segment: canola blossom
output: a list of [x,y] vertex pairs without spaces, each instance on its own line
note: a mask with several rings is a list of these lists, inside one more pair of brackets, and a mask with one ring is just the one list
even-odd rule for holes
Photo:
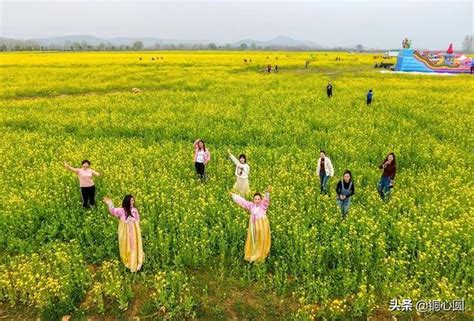
[[[134,294],[132,290],[134,279],[118,262],[117,221],[110,217],[100,199],[109,195],[118,205],[125,194],[133,194],[140,213],[144,255],[143,270],[139,276],[152,293],[150,307],[176,318],[194,318],[197,299],[190,294],[188,271],[198,268],[212,269],[221,274],[238,275],[264,285],[266,290],[297,299],[300,305],[293,318],[366,316],[387,309],[391,298],[455,300],[463,297],[472,308],[473,228],[472,131],[474,79],[469,75],[446,77],[381,73],[373,69],[374,59],[371,54],[286,52],[136,52],[132,53],[9,53],[0,55],[0,127],[2,131],[0,162],[0,267],[0,301],[11,306],[29,305],[41,311],[61,311],[65,314],[79,307],[99,313],[106,311],[106,302],[113,302],[119,311],[129,310]],[[234,167],[226,151],[245,154],[252,169],[249,178],[251,192],[263,192],[268,184],[273,186],[272,203],[267,214],[271,230],[271,250],[265,262],[252,265],[243,260],[248,217],[227,195],[235,182]],[[64,170],[64,160],[77,168],[85,158],[102,176],[95,178],[97,209],[83,211],[77,178]],[[377,192],[381,162],[391,150],[397,155],[397,175],[390,201],[382,202]],[[351,169],[356,187],[347,219],[342,221],[334,190],[345,169]],[[202,183],[196,178],[193,160],[193,142],[200,137],[213,152],[206,170],[209,181]],[[328,183],[329,196],[321,195],[316,163],[322,148],[331,159],[336,173]],[[366,106],[365,93],[373,88],[373,104]],[[267,64],[278,65],[279,73],[267,73]],[[332,81],[333,97],[327,98],[325,86]]]

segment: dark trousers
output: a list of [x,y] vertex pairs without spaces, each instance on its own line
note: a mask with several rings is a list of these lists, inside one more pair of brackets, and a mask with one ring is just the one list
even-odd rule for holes
[[92,187],[81,187],[81,193],[83,202],[82,203],[84,208],[88,208],[95,205],[95,186],[90,186]]
[[327,91],[327,94],[328,98],[332,97],[332,91]]
[[370,105],[372,101],[372,98],[367,98],[367,105]]
[[205,164],[203,163],[195,162],[195,166],[197,174],[198,174],[200,179],[203,180],[205,177],[206,179],[205,170]]

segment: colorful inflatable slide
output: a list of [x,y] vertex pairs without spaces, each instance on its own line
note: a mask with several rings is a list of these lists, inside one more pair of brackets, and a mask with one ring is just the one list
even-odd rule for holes
[[462,54],[455,54],[451,44],[447,52],[421,52],[409,48],[405,48],[399,51],[397,62],[395,67],[395,71],[418,72],[445,73],[471,73],[474,68],[474,61],[473,59]]

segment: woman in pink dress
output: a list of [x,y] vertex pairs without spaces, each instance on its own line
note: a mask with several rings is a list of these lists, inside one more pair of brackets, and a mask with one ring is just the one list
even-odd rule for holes
[[242,197],[234,193],[230,193],[234,201],[243,208],[250,214],[247,234],[247,238],[245,244],[245,254],[244,259],[250,262],[262,262],[265,260],[269,253],[271,245],[271,235],[269,222],[266,214],[270,201],[271,185],[267,189],[264,197],[259,193],[255,193],[254,197],[252,202],[246,200]]
[[103,200],[108,206],[109,211],[111,215],[117,217],[119,220],[118,230],[119,250],[122,261],[127,268],[132,272],[136,272],[141,269],[144,260],[144,256],[140,226],[140,217],[138,211],[135,207],[135,198],[131,195],[126,195],[122,202],[122,207],[118,208],[115,208],[113,202],[109,197],[105,197]]

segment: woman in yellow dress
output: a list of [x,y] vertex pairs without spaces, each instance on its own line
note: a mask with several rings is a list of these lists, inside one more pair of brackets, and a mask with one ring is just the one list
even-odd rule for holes
[[120,256],[125,266],[132,272],[136,272],[141,269],[144,258],[142,243],[141,232],[139,224],[140,220],[138,210],[134,207],[135,203],[134,197],[131,195],[126,195],[123,200],[121,208],[115,208],[113,202],[109,197],[105,197],[103,201],[108,205],[110,214],[118,218],[119,218],[118,235]]
[[266,214],[270,201],[270,193],[272,189],[270,185],[267,189],[264,197],[259,193],[255,193],[254,197],[252,202],[246,200],[242,197],[234,193],[230,193],[234,201],[243,208],[250,213],[248,230],[245,245],[245,254],[244,259],[250,262],[263,262],[269,254],[271,243],[270,225]]

